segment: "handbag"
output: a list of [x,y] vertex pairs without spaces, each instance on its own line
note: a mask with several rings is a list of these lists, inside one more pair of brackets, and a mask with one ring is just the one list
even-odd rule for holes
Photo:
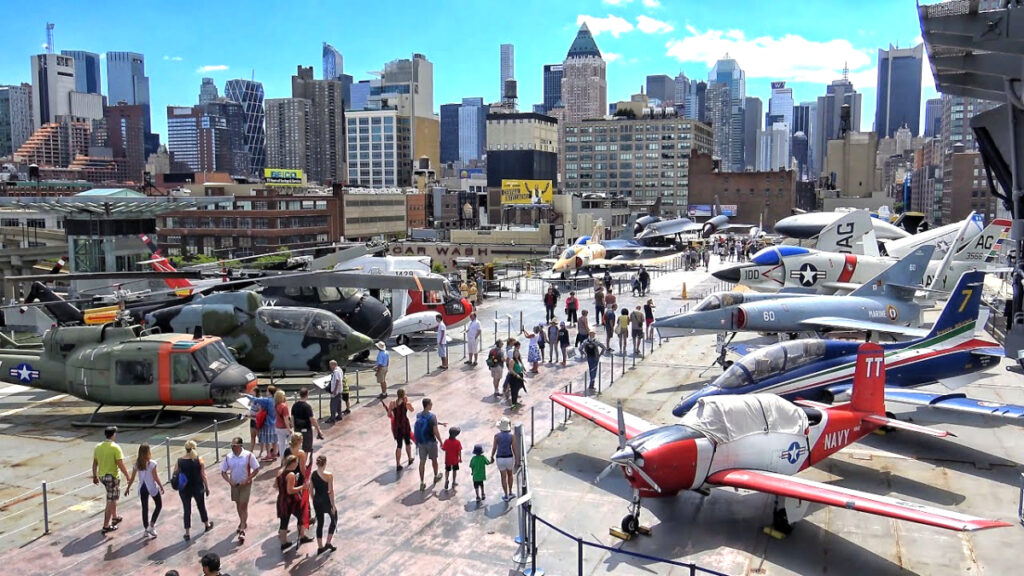
[[255,424],[258,429],[263,427],[266,421],[267,417],[267,410],[260,410],[256,415],[255,420]]

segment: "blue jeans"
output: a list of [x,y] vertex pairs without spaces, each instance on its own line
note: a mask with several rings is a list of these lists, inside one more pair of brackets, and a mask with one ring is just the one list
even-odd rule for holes
[[592,387],[595,383],[595,379],[597,375],[599,366],[599,357],[592,357],[588,356],[587,360],[589,372],[589,385]]

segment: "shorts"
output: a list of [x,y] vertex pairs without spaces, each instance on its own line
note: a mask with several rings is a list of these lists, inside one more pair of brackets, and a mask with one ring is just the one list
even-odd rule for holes
[[484,482],[482,481],[478,481],[474,480],[473,483],[474,488],[476,489],[478,488],[482,490],[484,487]]
[[350,396],[349,392],[342,392],[340,395],[341,399],[345,402],[349,402]]
[[490,369],[490,373],[493,379],[500,379],[503,373],[503,367],[499,365],[500,366],[492,367]]
[[388,368],[384,368],[376,371],[376,382],[379,384],[385,384],[387,375],[388,371]]
[[653,318],[646,318],[645,320],[646,326],[648,326],[649,327],[652,323],[653,325],[654,320]]
[[459,469],[459,464],[455,464],[453,465],[446,465],[445,468],[446,471],[458,471]]
[[436,460],[438,456],[438,446],[436,442],[431,442],[424,444],[417,444],[418,455],[421,461],[424,461],[428,459]]
[[119,477],[108,474],[103,476],[100,480],[106,491],[106,500],[115,502],[119,500],[120,495],[119,484]]
[[234,502],[249,503],[252,484],[251,482],[243,485],[231,485],[231,501]]
[[439,344],[437,348],[437,352],[439,357],[443,359],[447,358],[448,355],[447,350],[447,343],[443,344]]
[[403,446],[408,447],[412,445],[412,439],[407,435],[400,435],[396,438],[397,448],[400,450]]
[[498,471],[510,471],[514,469],[515,463],[515,457],[496,457],[495,460],[497,467]]

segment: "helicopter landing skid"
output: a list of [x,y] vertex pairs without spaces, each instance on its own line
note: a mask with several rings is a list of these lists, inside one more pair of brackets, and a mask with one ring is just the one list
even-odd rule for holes
[[103,420],[96,420],[96,416],[104,405],[100,404],[89,417],[86,421],[71,421],[72,427],[106,427],[114,424],[120,428],[132,428],[136,429],[149,428],[173,428],[185,423],[189,422],[192,418],[188,416],[178,416],[176,420],[172,420],[161,422],[161,418],[164,414],[166,406],[162,406],[156,413],[151,421],[133,421],[121,420],[117,421]]

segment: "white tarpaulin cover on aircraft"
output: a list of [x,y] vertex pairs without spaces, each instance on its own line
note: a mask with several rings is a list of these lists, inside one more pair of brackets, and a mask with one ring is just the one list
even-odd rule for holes
[[694,407],[681,419],[681,424],[700,431],[717,443],[728,443],[747,436],[772,432],[799,435],[804,433],[808,426],[808,418],[801,408],[773,394],[746,394],[748,395],[714,396],[699,399]]

